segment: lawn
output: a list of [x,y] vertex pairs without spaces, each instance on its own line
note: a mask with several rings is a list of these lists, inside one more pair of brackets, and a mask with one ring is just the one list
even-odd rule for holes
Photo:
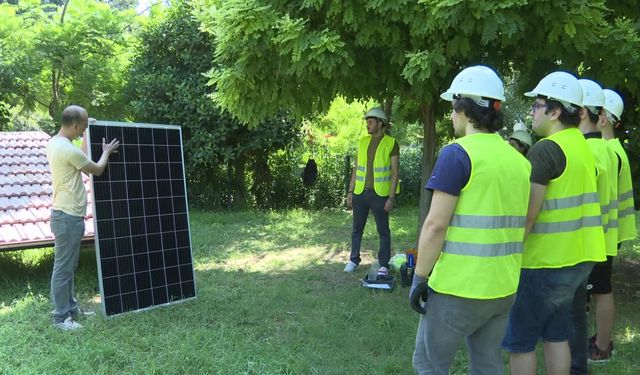
[[[355,276],[341,272],[349,256],[351,215],[340,210],[316,212],[294,210],[284,212],[190,213],[198,298],[189,301],[138,313],[130,313],[107,319],[100,314],[82,320],[85,329],[75,332],[62,332],[50,326],[48,290],[53,256],[51,248],[0,254],[0,374],[91,374],[412,374],[411,357],[418,317],[407,305],[407,288],[397,287],[392,293],[361,288],[359,280],[373,262],[377,247],[377,237],[372,218],[365,233],[363,266]],[[615,278],[619,312],[615,333],[616,357],[608,366],[592,366],[592,374],[640,374],[640,303],[640,242],[625,245],[614,266],[618,272]],[[92,247],[82,251],[76,279],[77,292],[84,306],[100,310],[95,256]],[[394,212],[391,221],[394,252],[413,246],[417,227],[417,209],[403,208]],[[453,373],[466,373],[466,362],[462,350],[456,360]]]

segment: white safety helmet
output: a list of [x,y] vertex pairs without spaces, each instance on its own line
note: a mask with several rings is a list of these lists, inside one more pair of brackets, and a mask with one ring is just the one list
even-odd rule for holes
[[592,80],[584,79],[578,79],[583,91],[583,95],[582,106],[588,109],[592,113],[597,115],[599,111],[598,108],[604,107],[605,99],[604,94],[602,89],[600,85]]
[[531,147],[533,143],[531,134],[528,131],[524,130],[514,130],[514,131],[509,137],[509,139],[513,139],[517,140],[526,145],[529,147]]
[[549,74],[542,79],[533,90],[524,94],[526,97],[537,97],[538,95],[546,97],[553,100],[559,101],[569,112],[574,112],[578,109],[570,106],[570,104],[580,107],[582,106],[582,96],[583,98],[582,87],[576,77],[569,73],[561,71],[557,71]]
[[604,108],[606,112],[615,116],[615,122],[619,121],[623,112],[624,108],[624,103],[620,95],[616,92],[612,90],[608,89],[604,89],[603,92],[605,99]]
[[363,117],[365,120],[370,117],[373,117],[381,120],[384,124],[388,124],[388,119],[383,109],[379,107],[375,107],[367,111]]
[[489,101],[482,98],[488,98],[500,101],[505,101],[503,83],[494,70],[486,66],[478,65],[466,68],[456,75],[451,84],[450,88],[439,96],[444,100],[451,101],[458,95],[471,98],[479,105],[485,107],[489,107]]

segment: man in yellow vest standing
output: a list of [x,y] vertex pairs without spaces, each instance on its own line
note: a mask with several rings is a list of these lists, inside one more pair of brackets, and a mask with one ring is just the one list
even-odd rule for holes
[[[495,132],[504,126],[500,103],[505,100],[503,83],[493,70],[485,66],[472,66],[461,71],[441,98],[452,102],[451,120],[457,140],[443,149],[425,188],[433,190],[431,207],[420,233],[416,268],[410,293],[410,306],[421,315],[416,335],[413,366],[417,374],[447,374],[461,342],[466,339],[471,374],[502,374],[504,365],[500,351],[500,341],[504,334],[509,310],[515,298],[519,277],[530,185],[530,163]],[[426,277],[431,274],[427,285]]]
[[618,169],[613,171],[613,184],[616,188],[617,207],[611,206],[610,212],[618,214],[615,218],[610,217],[609,224],[609,232],[615,232],[617,245],[613,250],[607,252],[607,262],[596,263],[589,279],[590,291],[595,301],[596,334],[589,339],[588,346],[589,352],[588,361],[598,363],[606,363],[610,359],[613,348],[612,334],[615,312],[614,298],[612,292],[612,268],[613,256],[616,256],[621,242],[627,240],[633,239],[637,236],[633,200],[632,182],[628,157],[620,141],[615,137],[614,128],[619,125],[624,106],[622,98],[614,90],[604,89],[604,118],[601,123],[600,129],[609,149],[613,151],[618,161]]
[[372,108],[364,116],[366,123],[368,134],[360,139],[358,149],[355,166],[353,170],[347,197],[347,205],[353,208],[353,221],[350,260],[344,268],[344,272],[352,272],[358,267],[361,260],[360,255],[361,242],[369,211],[373,214],[380,240],[378,255],[379,268],[377,276],[383,278],[389,276],[389,263],[391,251],[391,238],[389,226],[389,213],[395,205],[395,197],[398,186],[399,166],[399,146],[394,138],[386,134],[385,130],[389,127],[389,120],[382,108]]
[[[596,165],[596,183],[601,211],[602,225],[605,234],[606,254],[611,255],[617,253],[617,230],[612,226],[617,220],[617,179],[612,180],[618,168],[617,157],[613,151],[607,146],[607,142],[603,139],[599,126],[604,118],[603,106],[605,101],[604,92],[598,83],[587,79],[580,79],[579,82],[583,90],[583,98],[582,107],[579,111],[580,120],[579,129],[583,134],[594,157]],[[586,310],[587,298],[587,284],[585,279],[576,290],[570,317],[572,326],[570,331],[569,342],[571,353],[571,375],[586,375],[588,371],[588,363],[587,359],[588,349],[587,343],[588,333]]]
[[584,137],[577,127],[580,121],[579,109],[582,105],[582,87],[575,76],[565,72],[554,72],[544,77],[533,90],[524,94],[535,99],[531,111],[534,132],[545,138],[533,145],[527,156],[531,164],[531,191],[527,216],[527,224],[519,286],[516,299],[510,313],[507,331],[502,343],[503,348],[510,352],[510,374],[535,375],[537,366],[535,348],[539,339],[543,341],[546,368],[548,374],[568,374],[570,370],[570,351],[568,343],[569,327],[569,315],[575,291],[592,269],[594,262],[604,261],[605,244],[600,207],[596,186],[596,168],[594,158]]

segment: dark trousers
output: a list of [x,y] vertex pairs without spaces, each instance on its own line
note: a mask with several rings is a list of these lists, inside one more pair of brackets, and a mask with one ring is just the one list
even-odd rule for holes
[[578,287],[575,293],[573,303],[570,314],[569,344],[571,353],[571,375],[584,375],[588,374],[588,326],[586,309],[587,305],[587,291],[586,287],[587,279],[585,279]]
[[389,225],[389,214],[383,209],[388,197],[382,197],[376,194],[374,190],[365,189],[361,194],[354,194],[352,200],[353,214],[352,238],[350,260],[358,265],[361,261],[360,254],[361,242],[369,211],[373,214],[380,240],[378,256],[378,261],[381,266],[388,267],[391,250],[391,239]]

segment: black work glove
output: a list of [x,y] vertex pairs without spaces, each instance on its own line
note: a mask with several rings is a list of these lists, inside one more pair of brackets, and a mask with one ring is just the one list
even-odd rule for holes
[[427,299],[427,287],[426,278],[418,275],[414,274],[410,291],[409,296],[411,308],[415,311],[421,314],[425,314],[425,309],[421,303],[426,303]]

